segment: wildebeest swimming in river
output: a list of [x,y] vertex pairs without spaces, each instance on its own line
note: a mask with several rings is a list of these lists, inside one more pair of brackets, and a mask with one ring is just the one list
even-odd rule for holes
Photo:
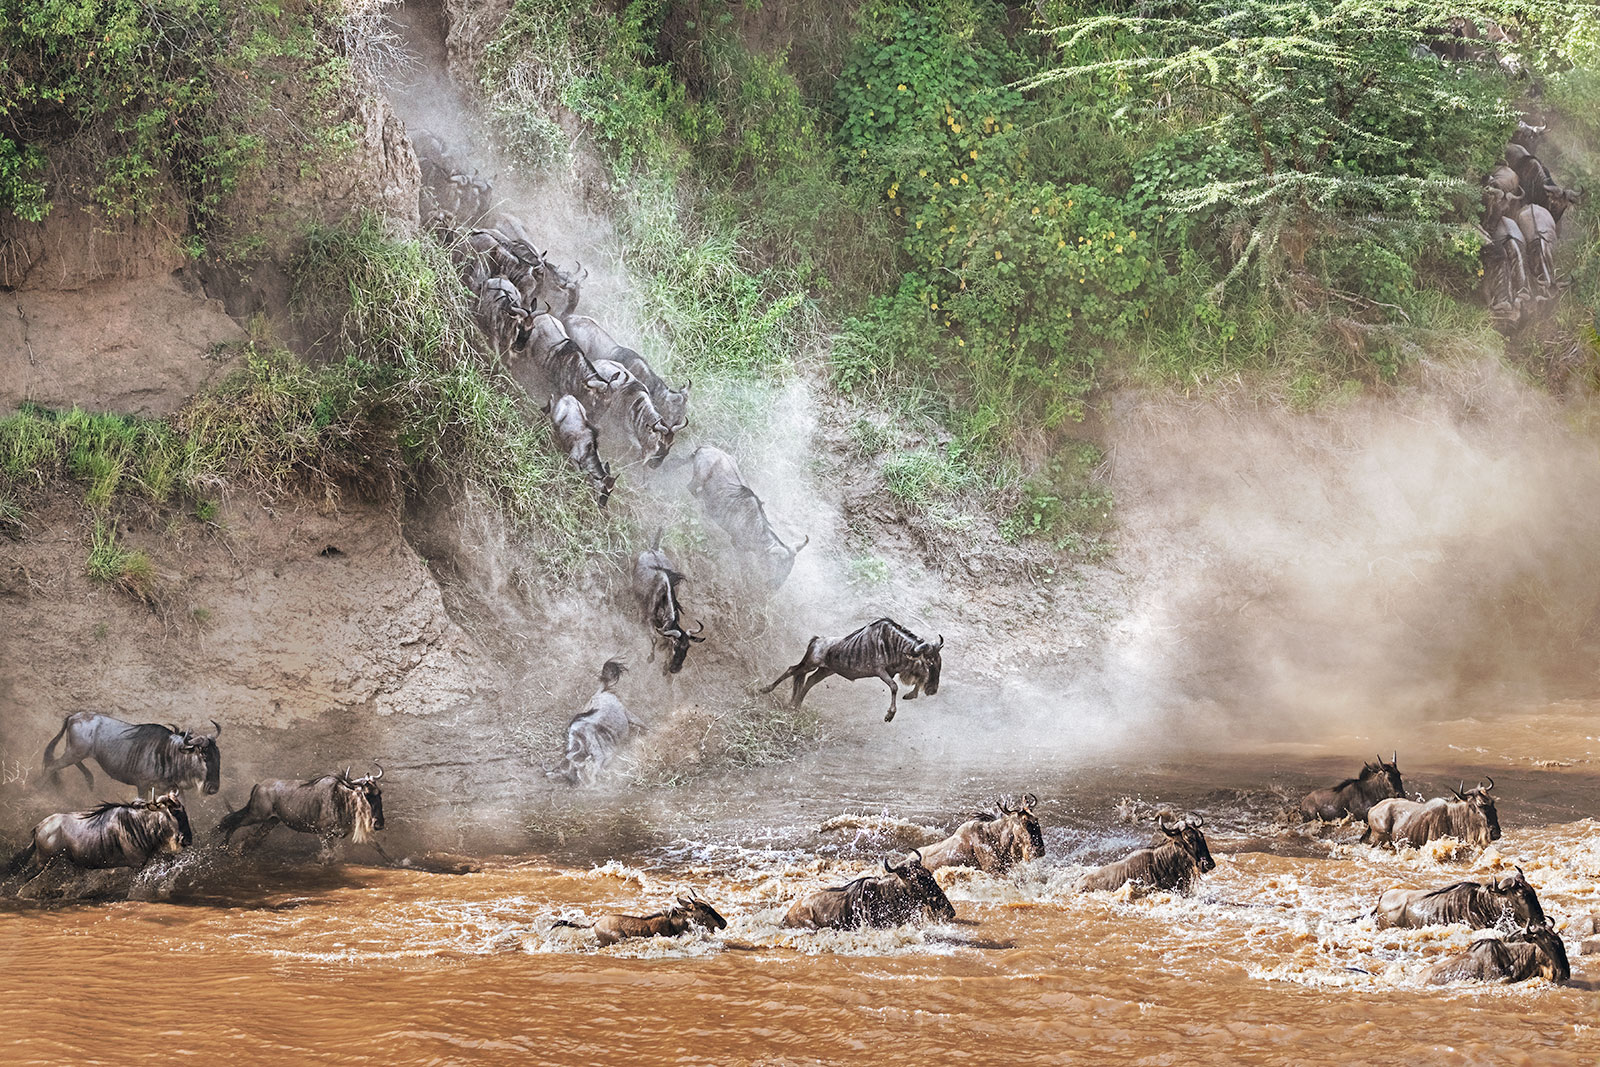
[[931,871],[946,866],[971,866],[990,873],[1003,873],[1016,864],[1034,861],[1043,857],[1045,852],[1040,824],[1031,807],[1038,799],[1027,793],[1016,808],[997,800],[995,813],[981,813],[961,825],[949,838],[921,849],[922,861]]
[[912,686],[905,699],[915,699],[920,689],[930,695],[936,694],[939,688],[944,640],[940,634],[936,643],[925,641],[894,620],[883,617],[841,638],[812,637],[802,660],[788,669],[760,692],[769,693],[787,678],[794,677],[791,704],[798,708],[811,688],[827,677],[835,675],[851,681],[874,676],[890,687],[891,701],[884,722],[892,721],[896,713],[899,694],[896,678]]
[[1518,866],[1513,874],[1483,882],[1462,881],[1431,890],[1397,888],[1382,892],[1375,910],[1378,926],[1414,928],[1460,923],[1476,928],[1493,927],[1508,917],[1521,925],[1545,923],[1545,916],[1534,889]]
[[674,904],[663,910],[644,916],[612,914],[603,915],[586,926],[575,921],[559,920],[551,928],[566,927],[594,930],[600,946],[604,947],[624,939],[638,937],[677,937],[696,925],[710,931],[726,929],[726,920],[709,904],[692,891],[688,896],[680,895]]
[[1158,818],[1158,828],[1170,839],[1156,847],[1140,849],[1121,860],[1084,875],[1077,884],[1079,891],[1114,890],[1131,881],[1152,889],[1175,889],[1186,893],[1198,874],[1212,871],[1215,866],[1204,837],[1200,832],[1204,819],[1192,814],[1169,827],[1165,815]]
[[378,784],[385,772],[375,759],[376,775],[352,777],[348,768],[342,773],[327,774],[305,781],[278,779],[256,783],[245,806],[225,816],[217,826],[226,847],[236,831],[246,826],[259,827],[250,844],[257,844],[280,823],[297,832],[317,835],[326,854],[334,839],[346,837],[357,843],[370,843],[386,861],[390,859],[372,834],[384,828],[382,791]]
[[8,878],[24,871],[32,862],[43,861],[38,868],[21,881],[25,884],[61,857],[82,869],[141,868],[158,856],[177,853],[192,843],[191,827],[179,795],[173,791],[153,800],[130,803],[105,803],[90,811],[52,814],[34,826],[30,844],[14,856],[5,874]]
[[947,921],[955,918],[954,909],[930,870],[923,864],[921,853],[914,850],[906,861],[898,865],[883,861],[884,873],[864,876],[842,886],[820,890],[796,901],[783,918],[784,927],[827,928],[887,927],[899,925],[921,918]]
[[[111,778],[140,790],[180,792],[203,784],[204,794],[216,794],[220,779],[220,752],[216,743],[222,728],[212,719],[216,732],[208,736],[157,724],[134,724],[97,712],[79,712],[66,716],[61,729],[45,748],[43,768],[54,783],[62,766],[76,765],[92,788],[95,779],[83,762],[92,757]],[[56,746],[65,737],[66,743],[59,760],[53,754]]]
[[782,585],[792,570],[797,554],[809,543],[809,535],[792,548],[778,536],[767,517],[761,500],[745,482],[736,462],[726,452],[711,446],[700,446],[692,455],[693,473],[688,487],[714,522],[726,532],[735,548],[760,560],[768,583],[774,590]]
[[1347,817],[1363,820],[1373,804],[1383,799],[1406,796],[1398,767],[1396,751],[1392,760],[1386,763],[1379,754],[1376,763],[1366,763],[1358,777],[1346,779],[1334,786],[1312,791],[1300,800],[1299,812],[1305,821],[1334,821]]
[[668,674],[676,674],[681,670],[691,643],[701,643],[706,639],[699,636],[704,624],[699,622],[694,630],[687,630],[677,597],[677,587],[685,577],[672,568],[670,561],[660,547],[662,532],[659,528],[649,549],[641,552],[636,558],[633,581],[633,591],[640,604],[644,621],[652,628],[650,662],[654,659],[658,645],[665,644],[669,652],[664,668]]
[[617,750],[629,737],[631,728],[643,725],[633,720],[613,689],[627,666],[614,658],[604,664],[600,673],[600,687],[583,711],[574,716],[568,724],[565,754],[562,764],[546,773],[574,785],[590,785],[612,758]]
[[1495,981],[1514,984],[1540,975],[1557,984],[1570,980],[1570,965],[1560,935],[1546,924],[1532,924],[1502,939],[1490,937],[1475,942],[1465,951],[1433,965],[1424,971],[1424,980],[1430,984],[1443,984],[1459,981]]
[[1469,791],[1453,790],[1457,800],[1437,798],[1424,802],[1396,799],[1380,800],[1367,814],[1367,827],[1361,842],[1377,845],[1390,843],[1417,846],[1445,837],[1452,837],[1481,848],[1501,836],[1494,799],[1489,794],[1494,781],[1490,778]]

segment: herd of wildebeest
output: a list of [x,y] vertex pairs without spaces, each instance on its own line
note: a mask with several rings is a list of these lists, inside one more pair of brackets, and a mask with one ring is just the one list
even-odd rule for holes
[[[221,783],[220,724],[209,736],[155,723],[132,724],[98,712],[71,713],[45,749],[44,768],[53,782],[63,767],[76,766],[92,788],[94,779],[84,762],[93,759],[107,775],[139,790],[140,800],[105,803],[90,810],[51,814],[35,825],[28,845],[14,856],[4,876],[19,889],[60,860],[77,869],[140,868],[190,847],[194,838],[180,793],[198,787],[213,795]],[[883,927],[954,920],[956,912],[933,873],[941,867],[964,866],[999,875],[1044,858],[1046,840],[1030,793],[1013,805],[1003,801],[963,822],[945,839],[882,863],[881,871],[795,898],[783,917],[782,926],[802,929]],[[1426,889],[1388,889],[1359,918],[1374,917],[1379,928],[1463,924],[1475,929],[1508,928],[1428,967],[1424,980],[1437,984],[1463,980],[1515,982],[1539,976],[1560,984],[1571,977],[1562,939],[1545,917],[1534,888],[1517,866],[1513,873]],[[1294,814],[1307,823],[1361,822],[1363,843],[1398,848],[1449,838],[1480,849],[1501,837],[1491,778],[1446,798],[1407,800],[1397,762],[1379,757],[1356,776],[1305,795]],[[215,828],[225,850],[236,831],[254,826],[253,845],[279,824],[321,838],[324,856],[338,838],[369,842],[390,862],[373,835],[384,828],[380,766],[376,774],[355,778],[349,769],[301,781],[276,779],[255,783],[246,805],[226,815]],[[1075,885],[1079,891],[1190,891],[1198,877],[1216,868],[1198,816],[1160,813],[1156,820],[1159,842],[1083,875]],[[563,919],[556,926],[592,927],[601,946],[637,936],[677,936],[698,925],[712,932],[726,928],[725,918],[693,892],[650,916],[604,915],[585,923]],[[602,685],[619,674],[610,663]]]
[[1484,182],[1482,228],[1488,240],[1483,249],[1483,294],[1493,319],[1504,328],[1514,329],[1544,318],[1560,294],[1561,286],[1556,276],[1555,253],[1562,219],[1567,209],[1580,201],[1580,192],[1561,186],[1532,150],[1545,128],[1523,123],[1505,150],[1503,162],[1492,170]]

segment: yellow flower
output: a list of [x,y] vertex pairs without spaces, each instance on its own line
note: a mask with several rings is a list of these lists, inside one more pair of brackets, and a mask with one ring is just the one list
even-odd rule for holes
[[1040,215],[1040,210],[1038,207],[1034,207],[1031,212],[1032,215]]
[[936,310],[938,309],[938,305],[936,302],[930,304],[930,308]]
[[955,177],[949,178],[949,183],[953,186],[959,185],[959,179]]
[[902,92],[907,91],[907,86],[904,84],[899,84],[897,87],[898,91]]
[[1115,249],[1118,254],[1123,253],[1123,245],[1118,244]]
[[970,181],[967,174],[964,170],[960,175],[961,180],[966,181]]
[[1000,260],[1003,258],[1001,252],[997,250],[993,253],[996,260]]
[[964,340],[959,338],[958,337],[957,342],[958,346],[964,346]]
[[1064,239],[1059,239],[1057,244],[1058,249],[1064,248],[1065,244]]
[[927,173],[926,169],[919,169],[919,177],[926,177]]
[[1069,199],[1066,203],[1066,208],[1071,208],[1073,205],[1073,200]]
[[919,219],[916,223],[916,228],[920,230],[923,225],[923,221]]
[[1127,236],[1130,241],[1136,239],[1136,232],[1131,230],[1127,233]]
[[892,199],[897,196],[897,192],[894,188],[890,188],[887,193],[888,197]]
[[959,134],[962,128],[959,123],[953,123],[952,126],[953,132]]
[[969,153],[969,157],[976,161],[978,154],[976,150],[971,150]]

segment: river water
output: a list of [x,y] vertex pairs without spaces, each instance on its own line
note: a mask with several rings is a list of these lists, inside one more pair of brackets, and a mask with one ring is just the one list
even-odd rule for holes
[[[561,794],[529,821],[526,854],[489,859],[467,874],[366,866],[363,846],[348,846],[344,862],[320,866],[306,842],[286,840],[265,860],[225,858],[201,835],[191,855],[136,880],[131,900],[11,900],[0,911],[0,1027],[7,1064],[145,1064],[188,1058],[246,1063],[848,1063],[876,1055],[981,1063],[1594,1063],[1600,1056],[1600,962],[1580,953],[1579,921],[1600,908],[1600,828],[1591,818],[1597,778],[1596,706],[1571,703],[1430,724],[1410,732],[1400,755],[1409,788],[1430,795],[1492,773],[1505,836],[1483,853],[1441,844],[1397,854],[1360,845],[1352,827],[1317,834],[1286,823],[1281,812],[1306,788],[1350,774],[1376,741],[1352,736],[1313,746],[1232,746],[1227,753],[1072,764],[1057,754],[962,758],[909,745],[902,763],[862,774],[868,741],[842,741],[797,762],[686,788]],[[971,809],[1027,789],[1039,794],[1048,857],[1004,877],[951,869],[939,875],[958,913],[956,923],[851,933],[784,931],[778,921],[796,894],[850,879],[889,853],[930,840]],[[1381,931],[1360,914],[1390,885],[1430,886],[1521,866],[1566,936],[1572,983],[1432,988],[1420,982],[1422,968],[1473,939],[1462,927]],[[1217,867],[1188,895],[1075,894],[1076,876],[1151,839],[1150,817],[1162,805],[1201,812]],[[609,909],[644,914],[695,887],[730,920],[727,931],[596,948],[589,933],[551,924]],[[385,794],[396,841],[408,820],[403,782]]]

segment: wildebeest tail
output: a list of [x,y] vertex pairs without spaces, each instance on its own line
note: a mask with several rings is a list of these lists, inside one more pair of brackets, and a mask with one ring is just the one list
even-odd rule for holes
[[21,872],[33,858],[37,848],[37,844],[31,842],[28,846],[14,855],[6,869],[4,877],[9,878]]
[[[54,758],[54,749],[64,736],[68,728],[70,716],[64,718],[60,730],[49,742],[44,750],[43,759],[44,763],[49,764]],[[53,769],[51,773],[52,779],[58,777],[59,769]]]

